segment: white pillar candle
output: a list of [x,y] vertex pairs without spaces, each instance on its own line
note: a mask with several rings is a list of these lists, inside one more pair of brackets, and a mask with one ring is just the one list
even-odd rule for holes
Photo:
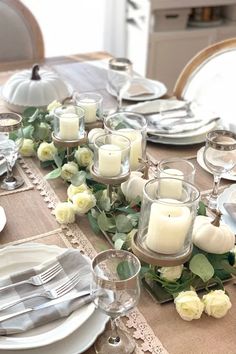
[[164,171],[160,173],[160,177],[168,177],[173,178],[175,177],[181,180],[174,179],[170,179],[160,180],[159,189],[159,194],[161,198],[167,198],[180,199],[182,195],[182,181],[184,179],[184,175],[183,172],[177,169],[165,169]]
[[62,140],[77,140],[78,138],[79,122],[79,118],[75,113],[67,112],[68,113],[64,113],[60,116],[59,125],[60,123],[59,131],[59,135]]
[[130,139],[131,143],[130,152],[130,167],[131,171],[133,171],[137,170],[140,164],[139,159],[140,158],[142,158],[142,136],[141,132],[137,131],[136,131],[133,129],[121,129],[120,128],[119,133],[125,136]]
[[108,177],[113,177],[118,176],[121,172],[121,151],[119,147],[119,146],[111,144],[105,144],[99,148],[98,155],[98,169],[101,176]]
[[[168,204],[161,204],[154,202],[151,207],[150,215],[147,234],[146,241],[147,247],[152,250],[159,253],[166,254],[175,254],[181,251],[183,247],[185,240],[191,224],[191,218],[190,209],[187,207]],[[162,199],[166,202],[178,203],[178,201],[171,199]]]
[[80,107],[84,109],[85,113],[85,123],[88,123],[95,122],[97,118],[96,115],[97,110],[97,106],[96,102],[92,99],[87,98],[80,102],[79,103]]

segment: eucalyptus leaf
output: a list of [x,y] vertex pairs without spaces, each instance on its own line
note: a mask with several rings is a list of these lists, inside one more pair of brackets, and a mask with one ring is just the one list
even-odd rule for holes
[[29,117],[28,118],[28,123],[32,123],[38,118],[39,110],[40,109],[35,109],[35,110],[31,116]]
[[131,262],[125,261],[123,261],[119,263],[117,267],[117,272],[121,280],[124,280],[129,278],[135,274],[135,270],[134,266]]
[[98,216],[97,221],[98,225],[101,230],[106,231],[112,230],[115,226],[115,223],[113,218],[108,218],[104,212],[103,212]]
[[120,250],[121,250],[123,245],[124,245],[125,241],[119,238],[119,239],[116,240],[114,244],[115,249]]
[[205,204],[201,201],[200,201],[198,206],[197,213],[199,215],[207,216],[206,215],[206,208]]
[[127,216],[131,222],[133,227],[136,227],[138,224],[140,216],[140,213],[137,213],[128,215]]
[[23,128],[23,134],[25,139],[31,139],[33,138],[34,128],[32,125],[29,125]]
[[58,154],[55,154],[54,156],[54,160],[56,165],[58,168],[63,166],[62,165],[63,162],[61,158]]
[[121,240],[126,241],[127,235],[128,234],[122,233],[115,233],[112,238],[113,243],[114,242],[119,239],[123,239]]
[[192,272],[193,273],[199,276],[203,281],[204,282],[206,282],[212,278],[214,274],[214,269],[213,267],[205,255],[201,254],[196,254],[191,260],[189,264],[189,268]]
[[54,179],[60,177],[61,173],[61,168],[59,168],[61,167],[57,168],[52,171],[45,176],[45,179],[50,180],[50,179]]
[[90,212],[87,214],[89,223],[92,229],[95,233],[95,234],[99,234],[100,233],[100,229],[97,222],[96,218],[94,217],[93,216],[91,212]]
[[23,113],[23,118],[27,120],[35,114],[35,112],[38,112],[38,109],[35,107],[29,107],[25,109]]
[[125,215],[124,215],[121,214],[116,217],[116,224],[117,230],[118,232],[127,233],[131,231],[133,227],[131,220]]
[[86,182],[86,172],[84,171],[79,171],[79,172],[72,176],[71,181],[72,185],[76,186],[80,186],[82,184]]

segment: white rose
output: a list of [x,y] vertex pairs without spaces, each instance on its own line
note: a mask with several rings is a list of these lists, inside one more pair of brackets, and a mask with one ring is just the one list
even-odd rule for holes
[[225,293],[223,290],[214,290],[203,296],[203,302],[205,307],[204,310],[207,315],[212,316],[216,318],[219,318],[224,317],[232,305],[229,298]]
[[96,199],[92,193],[87,191],[83,191],[85,192],[79,193],[77,194],[72,197],[72,201],[74,206],[75,211],[80,214],[84,214],[86,213],[92,208],[96,205]]
[[62,166],[61,175],[62,178],[67,181],[70,181],[73,176],[77,173],[78,173],[78,165],[74,162],[70,161]]
[[95,139],[100,136],[104,134],[105,134],[105,130],[101,128],[93,128],[95,129],[91,129],[88,134],[88,138],[89,144],[94,144]]
[[183,267],[183,265],[177,265],[179,266],[167,267],[161,267],[159,270],[160,274],[160,278],[161,278],[167,281],[173,282],[180,278],[182,273]]
[[194,319],[198,319],[200,318],[204,308],[204,305],[200,299],[195,291],[184,291],[179,293],[179,295],[175,298],[174,302],[176,307],[176,309],[179,314],[181,318],[187,321],[190,321]]
[[72,203],[66,202],[60,202],[62,203],[58,203],[56,207],[54,212],[56,217],[56,219],[60,224],[64,224],[73,223],[75,220],[75,212]]
[[72,197],[76,194],[86,191],[90,191],[88,187],[85,183],[82,184],[78,186],[75,186],[71,184],[70,185],[67,190],[67,194],[69,199],[72,200]]
[[40,161],[48,161],[53,160],[55,155],[57,152],[57,150],[53,143],[42,142],[39,146],[39,147],[37,151],[37,155]]
[[56,100],[52,101],[47,107],[47,111],[51,112],[55,109],[61,106],[61,103]]
[[32,139],[24,139],[23,142],[23,144],[21,148],[20,147],[20,152],[22,156],[28,157],[36,155],[35,154],[34,143]]
[[75,153],[75,157],[79,165],[85,167],[89,166],[93,161],[93,152],[88,148],[84,147],[82,148],[78,148],[78,149]]

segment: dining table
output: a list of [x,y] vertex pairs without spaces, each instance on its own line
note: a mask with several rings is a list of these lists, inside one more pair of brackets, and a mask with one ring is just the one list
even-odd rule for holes
[[[49,168],[42,169],[36,157],[24,157],[19,159],[13,171],[24,179],[24,185],[16,190],[10,191],[0,190],[0,204],[5,210],[7,222],[0,234],[0,245],[2,249],[7,246],[31,243],[36,243],[48,245],[56,245],[63,248],[77,248],[91,258],[98,252],[111,247],[102,234],[94,234],[86,216],[77,216],[75,224],[61,225],[56,220],[53,211],[59,201],[65,201],[67,197],[67,183],[61,179],[46,180],[44,176],[49,172]],[[236,289],[233,278],[224,284],[232,303],[232,307],[224,318],[218,319],[203,314],[200,319],[189,322],[180,318],[172,301],[161,305],[156,298],[143,286],[138,307],[123,319],[124,327],[133,335],[137,343],[137,353],[202,354],[236,354],[236,338],[235,334],[236,318]],[[99,92],[103,97],[104,110],[108,110],[116,105],[116,99],[106,90],[107,78],[107,71],[104,64],[110,56],[108,53],[100,52],[71,55],[43,59],[38,62],[40,66],[55,72],[72,87],[74,91],[81,93],[88,92]],[[189,145],[175,145],[147,142],[147,154],[154,166],[159,160],[175,157],[187,159],[194,164],[196,171],[195,183],[203,196],[211,190],[213,182],[213,176],[197,163],[197,152],[205,143]],[[32,66],[32,61],[20,61],[0,64],[0,85],[2,86],[14,73]],[[222,179],[220,191],[232,185],[233,181]],[[88,354],[95,354],[92,344],[84,353]],[[8,111],[1,99],[0,104],[0,112]],[[8,354],[7,350],[0,350],[0,354]]]

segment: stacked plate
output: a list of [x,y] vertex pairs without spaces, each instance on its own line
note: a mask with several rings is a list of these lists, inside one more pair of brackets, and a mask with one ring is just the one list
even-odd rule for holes
[[[75,354],[82,353],[92,345],[99,334],[103,331],[108,320],[107,316],[96,310],[94,304],[91,303],[75,311],[69,316],[26,332],[8,336],[0,336],[0,354],[25,354],[27,349],[27,354]],[[0,277],[5,277],[17,271],[22,271],[49,261],[67,250],[56,246],[49,246],[35,243],[22,245],[6,247],[0,251]]]
[[214,129],[219,126],[219,118],[216,113],[208,110],[204,107],[200,106],[195,103],[187,103],[187,102],[174,99],[165,100],[161,99],[159,99],[152,101],[148,101],[127,107],[128,111],[134,111],[139,113],[145,115],[148,123],[148,140],[153,142],[165,144],[178,145],[190,145],[204,142],[205,140],[206,133]]

